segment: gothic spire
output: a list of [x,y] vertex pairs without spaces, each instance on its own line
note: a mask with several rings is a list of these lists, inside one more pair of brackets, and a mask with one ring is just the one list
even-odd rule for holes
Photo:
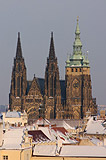
[[51,32],[51,39],[49,52],[49,57],[50,59],[54,59],[55,58],[55,54],[54,43],[53,36],[53,32]]
[[20,36],[20,32],[18,32],[18,39],[17,43],[16,56],[17,60],[18,59],[22,58],[22,52],[21,45]]
[[75,40],[73,46],[73,54],[79,55],[78,54],[82,55],[82,44],[80,38],[80,32],[79,25],[78,21],[79,23],[79,19],[77,16],[77,24],[75,34]]

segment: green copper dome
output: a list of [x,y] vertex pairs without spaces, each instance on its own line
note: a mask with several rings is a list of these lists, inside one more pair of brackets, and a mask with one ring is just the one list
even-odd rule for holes
[[77,19],[77,24],[75,32],[75,40],[73,46],[73,55],[69,56],[71,57],[68,56],[66,63],[66,67],[81,67],[79,66],[83,67],[81,66],[85,67],[89,67],[89,62],[88,57],[87,59],[83,53],[82,55],[82,44],[80,38],[80,31],[79,27],[78,18]]

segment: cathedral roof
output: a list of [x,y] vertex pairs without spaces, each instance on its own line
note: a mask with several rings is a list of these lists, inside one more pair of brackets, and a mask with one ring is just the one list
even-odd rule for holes
[[37,78],[37,81],[39,85],[41,92],[42,95],[44,95],[44,79],[42,78]]
[[[66,97],[65,96],[65,80],[60,80],[61,93],[61,97],[62,101],[64,101]],[[37,78],[37,81],[41,91],[41,94],[44,95],[44,81],[46,81],[42,78]],[[27,94],[29,92],[31,85],[32,81],[27,81]]]

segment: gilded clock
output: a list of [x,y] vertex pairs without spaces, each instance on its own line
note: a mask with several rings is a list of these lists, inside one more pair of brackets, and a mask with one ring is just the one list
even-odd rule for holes
[[75,82],[73,85],[74,88],[78,88],[79,86],[79,82]]

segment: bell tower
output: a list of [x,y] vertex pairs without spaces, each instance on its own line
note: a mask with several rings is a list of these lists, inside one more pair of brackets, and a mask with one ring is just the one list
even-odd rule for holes
[[47,59],[47,64],[45,72],[45,94],[44,98],[45,100],[45,118],[49,119],[60,118],[61,118],[61,115],[59,111],[60,111],[62,106],[61,103],[61,91],[59,77],[59,71],[57,63],[57,59],[55,54],[54,43],[53,36],[53,32],[51,32],[51,40],[50,44],[49,57]]
[[26,68],[23,56],[22,55],[21,43],[20,38],[20,33],[18,33],[18,39],[17,44],[16,55],[14,59],[14,65],[12,70],[11,83],[9,98],[9,106],[10,110],[16,109],[15,110],[21,111],[23,110],[22,106],[23,96],[25,96],[26,92],[27,83],[26,76]]
[[[68,56],[68,58],[66,62],[66,68],[65,66],[66,71],[65,75],[66,83],[66,109],[68,112],[66,113],[70,116],[68,117],[74,119],[79,119],[84,117],[87,111],[90,110],[92,102],[93,102],[92,93],[91,79],[90,72],[90,68],[88,59],[87,55],[85,56],[86,55],[82,53],[82,44],[80,39],[80,35],[79,22],[77,17],[77,23],[75,33],[75,40],[73,46],[73,54]],[[93,115],[93,110],[92,113]],[[93,105],[92,107],[94,107]]]

